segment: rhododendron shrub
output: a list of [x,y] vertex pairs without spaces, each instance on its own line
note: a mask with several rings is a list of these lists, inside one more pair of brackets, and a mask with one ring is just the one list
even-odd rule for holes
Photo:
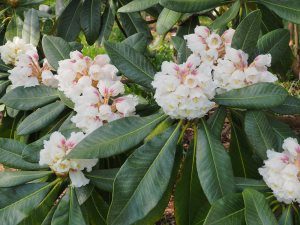
[[[15,1],[0,2],[0,16],[3,20],[0,27],[0,112],[0,162],[5,168],[0,173],[0,222],[6,225],[26,224],[115,225],[152,225],[161,219],[170,199],[174,202],[176,224],[183,225],[205,224],[256,224],[299,224],[300,202],[299,167],[300,151],[299,138],[281,118],[286,115],[300,114],[300,102],[298,98],[290,95],[279,83],[291,65],[292,53],[289,46],[290,32],[283,27],[283,19],[298,24],[300,6],[295,0],[277,1],[242,1],[226,2],[217,0],[205,1],[190,0],[130,1],[70,0],[66,5],[61,1],[47,1],[44,6],[40,1]],[[158,43],[170,44],[175,57],[160,56]],[[122,42],[114,40],[110,34],[116,19],[115,29],[119,29],[125,37]],[[88,52],[86,45],[92,45],[97,53]]]

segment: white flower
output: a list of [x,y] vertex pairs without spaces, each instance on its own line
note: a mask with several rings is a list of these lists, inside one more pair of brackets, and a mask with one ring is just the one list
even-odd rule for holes
[[223,43],[221,38],[218,34],[214,33],[212,33],[207,39],[206,41],[209,48],[212,49],[216,49],[220,48]]
[[135,114],[135,109],[138,104],[138,98],[136,96],[130,95],[126,95],[128,96],[125,96],[118,98],[115,100],[116,108],[118,111],[119,112],[123,114],[123,116],[130,116]]
[[1,58],[4,62],[6,64],[16,65],[17,62],[19,57],[21,54],[25,54],[31,51],[37,52],[36,48],[31,44],[27,44],[24,40],[18,37],[14,37],[12,42],[8,40],[5,45],[1,46],[0,45],[0,50]]
[[224,41],[226,47],[227,46],[231,46],[231,44],[235,31],[235,30],[231,28],[227,30],[223,33],[222,37]]
[[69,175],[73,186],[79,187],[83,186],[89,183],[89,181],[82,172],[85,168],[89,173],[97,163],[99,159],[64,159],[65,156],[69,154],[72,150],[85,136],[82,132],[75,133],[75,132],[71,133],[70,138],[66,139],[60,132],[55,132],[51,134],[49,141],[44,141],[44,148],[40,152],[40,158],[39,165],[47,165],[59,176],[64,176]]
[[300,183],[298,175],[299,175],[300,169],[299,158],[300,160],[300,146],[295,138],[288,138],[284,140],[283,148],[285,151],[280,153],[273,150],[267,150],[267,157],[268,159],[264,161],[264,165],[259,171],[267,185],[271,188],[274,194],[278,201],[283,202],[287,204],[294,202],[300,203]]

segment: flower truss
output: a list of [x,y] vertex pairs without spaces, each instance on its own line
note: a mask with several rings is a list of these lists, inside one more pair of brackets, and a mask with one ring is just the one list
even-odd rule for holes
[[106,123],[123,117],[130,116],[135,114],[135,108],[138,103],[137,97],[130,95],[123,95],[125,91],[124,85],[121,81],[121,78],[116,75],[118,71],[116,67],[109,63],[111,59],[106,55],[97,55],[93,61],[90,57],[84,56],[78,51],[70,52],[70,58],[59,62],[58,75],[56,76],[59,82],[58,87],[68,97],[75,103],[74,109],[77,113],[72,119],[76,126],[84,131],[84,132],[89,133]]
[[67,139],[59,132],[55,132],[51,134],[49,141],[44,141],[44,148],[40,152],[40,158],[39,165],[47,165],[54,171],[57,176],[63,176],[61,177],[69,176],[73,186],[75,187],[79,187],[87,185],[89,183],[89,179],[86,178],[82,172],[85,168],[89,173],[97,163],[99,159],[64,159],[65,156],[69,154],[72,150],[85,136],[82,132],[77,132],[79,133],[72,132],[69,139]]
[[259,169],[259,173],[263,176],[263,178],[266,183],[272,190],[274,194],[278,201],[283,202],[287,204],[294,202],[300,203],[300,188],[299,190],[300,183],[299,179],[300,169],[300,146],[295,138],[286,138],[282,146],[284,150],[283,152],[277,152],[273,150],[268,150],[267,155],[268,159],[264,161],[264,166]]
[[207,114],[207,112],[216,105],[212,100],[216,93],[220,93],[234,89],[241,88],[253,84],[261,82],[274,82],[277,80],[276,76],[269,72],[268,68],[271,64],[271,54],[257,56],[252,63],[248,66],[248,55],[244,52],[230,47],[235,30],[231,29],[225,31],[222,36],[210,31],[206,26],[196,26],[194,34],[190,34],[185,36],[188,48],[192,51],[192,55],[188,58],[186,62],[180,65],[172,62],[163,62],[161,72],[156,73],[152,86],[156,89],[155,96],[157,103],[161,106],[165,113],[169,115],[173,118],[182,119],[191,119],[200,118]]

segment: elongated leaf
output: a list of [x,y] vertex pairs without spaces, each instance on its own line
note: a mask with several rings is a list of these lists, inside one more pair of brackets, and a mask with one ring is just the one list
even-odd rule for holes
[[152,88],[151,83],[156,72],[153,66],[145,56],[135,50],[131,47],[125,44],[116,44],[105,42],[104,45],[107,52],[111,59],[113,64],[126,76],[137,83],[148,88]]
[[300,99],[296,97],[290,96],[288,96],[282,104],[278,106],[271,109],[274,112],[279,114],[288,115],[300,114]]
[[292,225],[294,224],[293,219],[292,205],[290,205],[292,204],[288,205],[286,209],[283,212],[279,220],[279,225]]
[[211,25],[212,29],[216,29],[221,28],[225,26],[232,20],[236,17],[239,12],[240,8],[240,1],[236,1],[231,7],[215,20],[213,22]]
[[179,25],[177,30],[176,37],[184,38],[184,35],[188,35],[189,34],[194,33],[194,30],[197,25],[199,25],[199,20],[197,15],[193,15],[187,20],[183,23]]
[[[12,69],[12,66],[8,65],[6,65],[0,58],[0,71],[7,72],[7,71]],[[1,77],[2,79],[2,76]]]
[[79,205],[80,205],[84,204],[91,195],[94,190],[94,185],[90,184],[77,188],[75,188],[75,191],[76,195]]
[[235,177],[235,183],[238,191],[242,191],[248,188],[250,188],[259,191],[265,191],[269,190],[269,188],[265,183],[263,180],[258,180],[246,178],[240,177]]
[[179,64],[186,62],[187,58],[191,55],[191,50],[187,47],[186,42],[183,38],[176,36],[174,37],[172,37],[172,42],[177,52],[177,60]]
[[9,225],[15,225],[22,221],[26,217],[27,217],[34,208],[37,207],[55,183],[48,183],[28,184],[20,186],[13,188],[1,188],[0,191],[1,196],[0,209],[0,220],[2,224]]
[[214,136],[205,121],[201,119],[201,125],[198,129],[197,146],[197,154],[196,158],[198,175],[204,192],[210,203],[214,202],[227,194],[234,192],[235,186],[234,184],[232,167],[230,158],[228,154],[225,150],[219,139]]
[[163,121],[160,124],[154,128],[150,134],[146,137],[144,141],[147,142],[151,140],[156,136],[162,133],[167,129],[173,125],[174,120],[169,117],[168,117]]
[[245,217],[247,225],[276,225],[278,224],[263,194],[251,189],[247,189],[243,191],[243,195],[245,207]]
[[56,205],[52,207],[43,221],[41,225],[51,225],[51,221],[55,211],[57,209],[57,205]]
[[50,36],[44,36],[42,40],[42,42],[43,50],[48,61],[53,68],[57,70],[58,68],[58,61],[63,60],[69,58],[69,54],[71,51],[70,45],[63,39],[58,37]]
[[[190,147],[187,154],[181,174],[181,177],[176,185],[175,196],[175,212],[176,224],[181,225],[188,225],[197,224],[197,222],[205,217],[210,207],[210,205],[204,194],[199,180],[196,165],[197,130],[195,131],[194,138],[194,143]],[[197,199],[197,201],[194,200]]]
[[80,32],[80,14],[82,6],[82,1],[80,0],[71,0],[67,6],[61,14],[58,20],[57,27],[57,34],[60,38],[61,37],[67,41],[74,41],[77,37]]
[[0,163],[12,168],[27,170],[37,170],[41,168],[38,163],[32,163],[28,162],[23,159],[22,158],[22,151],[26,145],[12,139],[0,138]]
[[281,18],[271,10],[266,7],[263,5],[258,5],[258,7],[261,11],[262,15],[262,25],[261,30],[262,28],[262,33],[265,34],[274,30],[281,28],[283,28],[283,22]]
[[22,35],[23,22],[18,15],[14,15],[11,19],[6,29],[5,36],[6,40],[10,40],[12,41],[14,37],[20,37],[21,39]]
[[266,159],[266,151],[269,149],[276,149],[276,137],[270,125],[268,120],[263,112],[257,111],[248,111],[247,113],[246,111],[245,121],[245,125],[244,129],[248,139],[253,148],[253,149],[260,158],[265,159]]
[[288,95],[286,90],[280,86],[270,83],[259,83],[250,86],[238,89],[232,90],[222,94],[215,96],[215,100],[218,104],[227,106],[232,107],[248,109],[264,109],[274,107],[282,104],[285,100]]
[[82,7],[80,19],[80,23],[86,38],[88,44],[91,45],[96,41],[98,37],[100,32],[101,18],[101,0],[85,0]]
[[10,107],[14,109],[23,110],[30,110],[35,108],[40,107],[48,103],[53,101],[58,98],[58,93],[56,89],[45,86],[38,86],[34,87],[30,87],[26,88],[22,87],[18,87],[8,92],[1,98],[1,103],[2,101],[5,105]]
[[197,12],[212,9],[225,3],[227,1],[221,0],[200,0],[202,1],[196,0],[184,0],[186,1],[178,0],[160,0],[159,3],[163,6],[169,9],[179,12]]
[[112,204],[109,210],[107,221],[109,225],[128,225],[133,223],[144,217],[154,208],[161,198],[167,187],[170,179],[175,157],[175,152],[180,130],[180,123],[176,128],[172,127],[162,134],[156,137],[139,148],[131,155],[123,165],[118,173],[114,183]]
[[40,36],[40,28],[38,14],[36,10],[35,9],[31,9],[24,13],[24,23],[22,33],[22,37],[27,43],[31,43],[32,45],[37,46],[39,42]]
[[299,24],[300,24],[300,20],[299,16],[300,10],[300,2],[295,0],[279,0],[281,1],[275,0],[257,0],[257,2],[262,4],[264,5],[273,11],[282,18],[289,21]]
[[99,38],[98,40],[100,44],[104,40],[108,40],[112,30],[114,24],[116,11],[115,6],[113,1],[110,1],[109,4],[106,4],[106,7],[102,16],[101,23],[101,28]]
[[50,175],[53,172],[49,171],[14,171],[16,172],[9,171],[5,171],[0,173],[0,187],[10,187],[26,183],[27,182],[37,179]]
[[91,180],[91,184],[92,183],[97,187],[102,190],[112,192],[113,187],[113,183],[117,173],[119,170],[119,168],[115,169],[111,169],[99,170],[93,170],[92,172],[88,173],[85,174],[86,177]]
[[259,53],[260,54],[271,54],[272,58],[272,64],[273,64],[279,61],[282,57],[282,53],[286,51],[289,47],[289,43],[290,35],[289,31],[285,29],[277,29],[266,34],[259,39],[257,45]]
[[70,187],[65,195],[60,201],[58,206],[53,216],[52,220],[51,225],[63,225],[61,224],[68,225],[84,225],[86,224],[81,211],[80,206],[78,202],[74,188]]
[[251,54],[254,50],[256,46],[259,37],[260,31],[261,17],[261,12],[258,10],[252,12],[244,19],[242,21],[237,28],[233,37],[232,42],[232,47],[236,49],[240,49],[244,51],[249,54]]
[[157,32],[158,34],[163,35],[166,33],[175,25],[182,15],[181,13],[170,10],[166,8],[164,8],[160,14],[158,18],[156,26]]
[[121,42],[128,45],[135,49],[137,51],[141,53],[144,53],[147,46],[148,42],[143,33],[137,33],[127,38],[123,41]]
[[2,97],[2,93],[4,93],[4,92],[8,86],[11,82],[8,80],[2,80],[4,81],[0,80],[0,97]]
[[161,114],[156,114],[151,116],[142,118],[134,117],[129,117],[114,121],[106,125],[99,128],[90,134],[83,140],[68,154],[68,158],[78,158],[82,159],[87,158],[103,158],[118,154],[123,152],[133,147],[142,142],[142,141],[152,130],[157,124],[165,118],[165,116]]
[[153,6],[159,3],[159,0],[134,0],[124,6],[118,9],[118,12],[125,13],[132,12],[136,12],[144,10]]
[[220,137],[221,135],[221,134],[227,114],[226,108],[221,106],[221,107],[218,108],[208,120],[207,122],[212,132],[216,137]]
[[51,104],[45,106],[36,110],[36,111],[32,113],[21,122],[18,127],[17,130],[18,135],[27,135],[40,130],[41,129],[45,127],[54,121],[62,112],[65,108],[64,104],[62,102],[58,101]]
[[244,219],[244,205],[243,198],[242,194],[231,194],[215,202],[212,206],[207,216],[203,225],[236,225],[240,225],[245,224]]

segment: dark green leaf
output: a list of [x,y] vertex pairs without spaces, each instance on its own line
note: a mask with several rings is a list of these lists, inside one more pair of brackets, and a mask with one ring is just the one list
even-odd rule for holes
[[210,118],[209,118],[207,122],[212,132],[216,137],[220,137],[222,132],[226,116],[227,116],[227,112],[226,108],[221,106],[222,107],[217,108]]
[[153,6],[159,3],[159,0],[134,0],[124,6],[118,9],[118,12],[125,13],[132,12],[136,12],[144,10]]
[[300,99],[296,97],[290,96],[288,96],[282,104],[278,106],[271,109],[274,112],[279,114],[288,115],[300,114]]
[[87,173],[86,172],[85,176],[90,179],[91,183],[93,183],[99,189],[107,191],[112,192],[113,187],[113,183],[117,173],[119,170],[119,168],[115,168],[117,169],[113,169],[95,170],[91,171],[93,172]]
[[103,40],[108,40],[112,30],[114,24],[116,11],[115,6],[113,1],[112,1],[108,3],[110,4],[106,4],[106,7],[104,12],[102,16],[101,23],[101,28],[99,38],[98,40],[101,44]]
[[128,45],[135,49],[137,51],[141,53],[144,53],[147,47],[148,42],[143,33],[137,33],[127,38],[123,41],[121,42]]
[[172,42],[177,52],[177,60],[179,64],[186,62],[187,58],[191,55],[192,52],[191,51],[187,46],[186,42],[183,38],[176,36],[174,37],[172,37]]
[[258,180],[252,179],[241,177],[235,177],[235,183],[238,191],[242,191],[248,188],[250,188],[259,191],[265,191],[269,190],[269,188],[265,183],[263,180]]
[[293,219],[292,206],[291,204],[287,206],[288,207],[284,209],[282,214],[279,220],[279,225],[292,225],[294,224]]

